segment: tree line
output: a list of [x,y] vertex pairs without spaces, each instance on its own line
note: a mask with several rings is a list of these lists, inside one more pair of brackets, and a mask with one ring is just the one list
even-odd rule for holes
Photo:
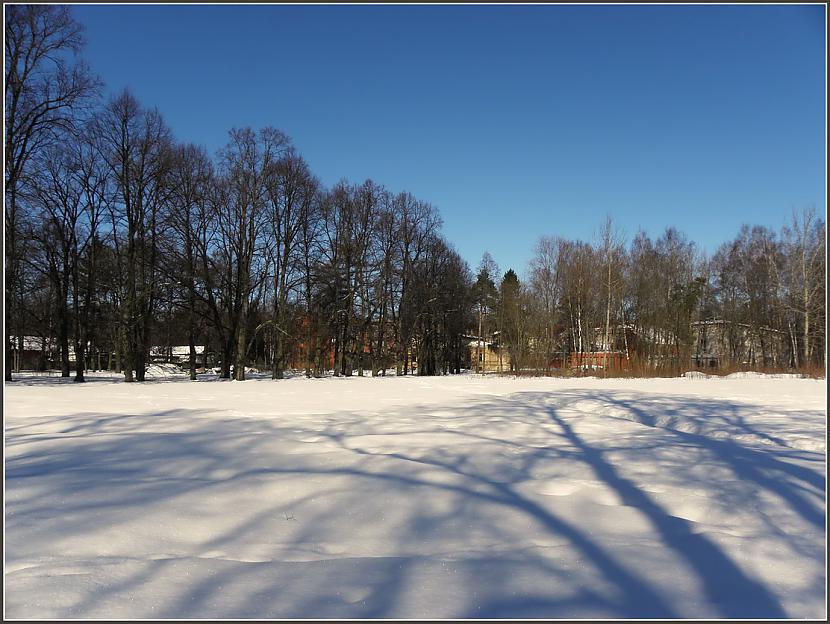
[[[500,345],[507,353],[505,370],[545,372],[586,362],[597,362],[596,351],[620,355],[617,361],[609,357],[603,367],[616,366],[632,371],[676,373],[699,367],[824,371],[826,355],[826,225],[812,208],[796,212],[778,232],[764,226],[742,226],[736,237],[707,255],[683,234],[669,227],[656,241],[640,230],[627,245],[608,216],[593,243],[544,236],[537,242],[524,284],[511,269],[499,279],[498,267],[488,253],[483,257],[472,292],[484,335],[498,332]],[[706,352],[718,354],[711,362]]]
[[462,369],[462,334],[466,322],[463,290],[469,280],[469,269],[440,232],[441,221],[436,208],[406,192],[393,192],[370,180],[355,185],[344,181],[325,189],[287,136],[276,128],[233,128],[225,146],[213,157],[202,146],[178,144],[158,110],[143,106],[128,90],[101,103],[101,85],[84,63],[71,63],[68,53],[80,49],[83,34],[65,7],[10,6],[6,16],[6,306],[7,356],[6,379],[11,379],[11,346],[28,334],[57,337],[62,374],[69,377],[71,352],[77,380],[82,380],[94,351],[104,351],[128,380],[143,381],[151,346],[167,332],[185,337],[190,346],[190,375],[195,378],[195,343],[209,343],[217,352],[222,376],[242,380],[257,350],[264,351],[274,378],[282,377],[292,351],[302,344],[307,374],[321,374],[332,358],[336,374],[384,370],[391,365],[406,374],[413,359],[423,375]]
[[234,128],[216,155],[197,145],[178,143],[158,110],[141,104],[129,90],[103,101],[101,83],[76,55],[83,46],[83,32],[66,7],[13,5],[6,8],[5,379],[12,380],[15,354],[23,350],[24,335],[57,341],[61,374],[82,382],[86,370],[105,367],[123,372],[127,381],[143,381],[153,345],[187,344],[190,377],[196,379],[199,344],[216,354],[221,377],[244,380],[248,366],[266,366],[276,380],[289,368],[302,367],[307,375],[398,372],[434,376],[476,367],[470,346],[483,340],[509,356],[508,370],[547,372],[564,366],[567,356],[601,350],[625,350],[627,360],[654,367],[685,364],[695,349],[691,326],[695,320],[726,319],[735,335],[736,359],[746,332],[779,331],[788,346],[760,353],[760,363],[795,368],[823,365],[825,345],[825,222],[806,210],[779,234],[762,227],[746,228],[708,259],[673,228],[655,241],[640,232],[627,248],[609,218],[595,244],[547,237],[539,241],[524,284],[512,269],[503,275],[487,253],[475,275],[441,233],[438,209],[409,193],[393,191],[372,180],[323,186],[287,135],[275,128]]

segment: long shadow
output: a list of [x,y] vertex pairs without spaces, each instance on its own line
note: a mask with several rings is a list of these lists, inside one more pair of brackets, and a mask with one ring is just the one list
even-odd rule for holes
[[[90,384],[124,384],[133,386],[137,388],[161,384],[176,383],[195,383],[216,382],[223,383],[232,381],[212,374],[199,374],[196,380],[191,380],[186,373],[146,377],[144,382],[133,382],[128,384],[125,380],[123,374],[99,375],[86,375],[84,382],[79,383],[75,381],[74,373],[69,377],[45,374],[18,376],[12,380],[3,383],[13,386],[51,387],[56,386],[66,386],[83,387]],[[264,375],[247,379],[252,380],[265,379]]]
[[[615,448],[589,446],[546,400],[594,397],[632,411],[637,407],[603,393],[556,394],[532,392],[458,408],[462,424],[472,414],[509,414],[505,421],[537,426],[542,435],[529,437],[532,443],[504,439],[487,431],[446,430],[442,427],[424,427],[416,433],[456,436],[477,446],[472,454],[452,456],[451,448],[426,447],[423,456],[397,450],[389,452],[363,449],[349,443],[349,437],[372,435],[371,427],[340,413],[339,425],[327,431],[312,424],[280,426],[278,420],[257,419],[255,427],[247,421],[213,418],[190,430],[167,433],[141,430],[141,418],[119,424],[119,416],[79,414],[83,421],[66,428],[72,435],[109,433],[113,436],[76,440],[63,449],[36,447],[6,461],[7,486],[42,477],[49,479],[47,491],[16,505],[21,513],[15,524],[50,516],[50,495],[70,495],[59,513],[88,512],[91,522],[83,527],[76,523],[71,530],[95,531],[98,510],[136,510],[185,494],[212,494],[210,488],[249,485],[255,476],[353,476],[362,481],[388,483],[390,492],[453,493],[453,507],[445,513],[475,518],[475,504],[487,503],[518,512],[538,523],[549,535],[566,539],[615,590],[609,598],[581,586],[574,595],[558,598],[528,591],[523,597],[494,596],[461,613],[466,617],[532,617],[600,612],[623,618],[674,618],[676,614],[659,593],[585,531],[519,492],[517,486],[530,479],[535,462],[582,461],[624,500],[644,513],[667,548],[678,554],[699,577],[708,600],[727,617],[786,617],[782,605],[766,587],[749,577],[708,538],[692,532],[690,523],[672,516],[632,482],[619,474],[607,454]],[[311,576],[316,584],[312,591],[302,588],[309,599],[291,602],[290,586],[245,588],[229,569],[212,576],[183,580],[179,594],[160,614],[179,618],[207,612],[213,594],[224,584],[249,597],[248,605],[222,615],[260,618],[281,600],[296,607],[296,613],[273,613],[279,617],[345,613],[368,618],[391,617],[407,589],[407,570],[416,560],[412,557],[389,557],[377,567],[379,577],[361,608],[331,599],[330,611],[315,611],[314,596],[332,596],[332,588],[325,582],[340,582],[336,574]],[[680,446],[708,450],[742,477],[778,494],[805,517],[811,514],[797,494],[784,494],[793,484],[764,474],[763,469],[794,478],[811,487],[825,487],[819,474],[730,441],[714,440],[701,434],[671,431]],[[298,427],[308,434],[321,435],[364,463],[331,467],[310,456],[277,455],[262,468],[249,460],[265,437],[297,435]],[[198,549],[233,547],[236,538],[261,534],[281,505],[278,500],[238,519],[226,532],[201,541]],[[158,575],[168,574],[169,565],[150,561],[141,572],[114,585],[91,591],[76,612],[81,615],[95,608],[96,600],[116,592],[132,594]],[[420,535],[436,517],[412,518],[394,534],[403,543]],[[541,555],[532,565],[553,584],[565,572]],[[510,461],[481,465],[491,444],[520,465],[510,469]],[[435,468],[452,477],[451,482],[431,480],[411,467]],[[205,410],[171,410],[154,415],[154,420],[175,417],[187,418]],[[138,478],[149,478],[149,483],[110,495],[110,490]],[[546,448],[541,440],[547,435],[571,448]],[[634,413],[638,423],[657,425],[650,413]],[[328,519],[323,515],[306,519],[309,528]],[[22,434],[20,439],[38,442],[47,437]],[[407,437],[407,433],[382,431],[378,435]],[[268,436],[251,436],[252,428],[265,431]],[[746,425],[735,411],[735,427]],[[301,531],[292,538],[296,544],[305,539]],[[631,451],[636,445],[626,444],[618,448]],[[360,494],[354,495],[354,504],[361,504]],[[389,467],[374,457],[393,462]],[[322,414],[318,422],[333,420]],[[176,462],[166,470],[170,458]]]
[[619,475],[613,465],[604,458],[603,452],[585,443],[563,419],[559,417],[554,408],[548,406],[549,417],[557,423],[571,443],[582,452],[586,462],[590,464],[597,476],[618,493],[625,501],[645,514],[659,534],[664,544],[679,555],[694,569],[711,604],[718,606],[726,618],[787,618],[779,601],[760,583],[746,576],[741,569],[714,544],[704,536],[693,532],[689,521],[670,515],[644,492],[627,479]]
[[804,519],[822,530],[826,526],[825,512],[816,508],[800,495],[792,484],[769,476],[763,472],[783,473],[800,480],[821,491],[826,491],[826,478],[814,471],[779,460],[770,452],[765,452],[748,447],[727,439],[721,439],[684,431],[670,427],[660,427],[653,416],[642,409],[634,402],[607,395],[602,398],[610,404],[624,408],[634,415],[634,420],[643,425],[667,431],[679,439],[696,446],[710,451],[724,464],[730,467],[739,478],[753,482],[781,498]]
[[83,383],[78,383],[74,381],[74,375],[70,377],[61,377],[58,375],[32,375],[28,376],[15,377],[13,380],[3,382],[11,387],[18,386],[43,387],[46,386],[63,386],[67,385],[72,386],[81,387],[87,384],[108,384],[117,383],[124,380],[113,376],[88,376]]
[[[608,608],[625,617],[673,617],[673,611],[648,585],[624,568],[585,534],[539,505],[515,492],[509,485],[442,461],[411,458],[401,454],[382,454],[405,462],[418,462],[454,473],[463,478],[487,487],[491,491],[482,491],[460,484],[435,483],[418,477],[372,472],[366,469],[281,466],[277,468],[236,469],[229,477],[214,479],[198,478],[198,472],[187,474],[175,473],[172,480],[157,482],[94,502],[78,496],[78,502],[63,505],[60,513],[93,512],[97,509],[141,508],[145,504],[236,482],[242,483],[251,477],[267,475],[311,475],[350,476],[393,483],[398,486],[426,488],[458,494],[462,500],[476,500],[508,507],[524,513],[537,520],[551,533],[565,538],[583,553],[608,580],[618,588],[619,603]],[[161,464],[166,456],[196,461],[206,470],[227,463],[228,456],[213,446],[218,439],[203,432],[174,434],[142,433],[138,442],[129,435],[117,436],[102,443],[94,441],[75,446],[60,456],[35,451],[12,458],[7,465],[6,477],[9,483],[36,477],[61,475],[65,492],[72,488],[80,495],[86,490],[94,493],[101,485],[101,467],[106,466],[106,481],[112,487],[147,474],[147,467]],[[271,512],[267,510],[234,527],[229,536],[256,532]],[[216,578],[206,586],[194,587],[186,598],[193,609],[210,595],[209,585],[215,585]],[[390,603],[377,600],[369,612],[379,618]],[[49,502],[28,509],[35,514],[49,512]],[[86,423],[86,430],[99,430],[98,418]],[[201,545],[206,548],[220,545],[221,539],[216,539]],[[84,474],[96,475],[99,481],[84,482]],[[81,605],[81,610],[92,608],[95,603],[88,601]],[[171,410],[167,415],[181,415],[188,410]],[[117,591],[122,591],[130,585],[126,580]],[[96,525],[90,524],[84,528],[93,532]],[[112,424],[110,417],[102,417],[104,423]],[[137,580],[147,579],[144,571]],[[349,449],[352,453],[361,454],[358,449]]]
[[[576,528],[538,504],[516,492],[509,483],[498,481],[463,469],[450,463],[432,459],[411,457],[401,453],[375,453],[361,449],[348,447],[344,443],[343,448],[362,455],[381,456],[441,469],[487,487],[490,493],[450,484],[436,484],[425,481],[419,481],[430,486],[458,492],[466,496],[509,507],[527,514],[542,524],[551,534],[564,537],[594,563],[609,581],[619,588],[622,597],[620,606],[624,617],[674,618],[672,609],[644,582],[629,572],[597,544]],[[416,479],[368,473],[373,477],[390,478],[404,482],[419,483]]]

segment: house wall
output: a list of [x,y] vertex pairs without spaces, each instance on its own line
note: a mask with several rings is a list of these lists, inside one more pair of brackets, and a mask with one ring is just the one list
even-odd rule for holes
[[704,322],[694,324],[693,329],[696,348],[693,357],[694,361],[700,365],[713,366],[735,364],[766,365],[787,365],[783,360],[787,357],[787,338],[784,333],[767,328],[754,328],[746,324],[719,322]]
[[476,361],[478,360],[480,369],[484,372],[510,372],[510,357],[508,351],[482,342],[481,350],[474,342],[469,345],[470,359],[472,369],[476,371]]

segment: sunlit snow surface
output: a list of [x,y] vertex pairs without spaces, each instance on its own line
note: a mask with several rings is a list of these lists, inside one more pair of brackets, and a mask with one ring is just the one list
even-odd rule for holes
[[134,385],[95,375],[83,386],[55,378],[26,377],[5,387],[5,617],[12,618],[821,618],[825,617],[826,382],[791,378],[612,380],[517,379],[464,375],[440,378],[345,378],[191,382],[179,377]]

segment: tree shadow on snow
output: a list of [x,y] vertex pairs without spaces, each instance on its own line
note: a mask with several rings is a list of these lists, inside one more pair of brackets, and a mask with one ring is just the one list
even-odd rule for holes
[[[188,549],[200,552],[198,574],[182,579],[175,567],[190,555],[172,553],[140,565],[138,570],[120,579],[90,586],[71,611],[73,617],[342,618],[439,617],[470,618],[545,617],[673,618],[700,615],[677,611],[675,596],[655,584],[613,548],[525,487],[563,462],[583,466],[647,521],[660,547],[682,562],[698,581],[710,614],[730,618],[788,618],[775,591],[742,569],[714,540],[694,530],[691,522],[673,515],[620,467],[618,453],[656,454],[672,443],[734,473],[737,482],[770,493],[816,530],[824,530],[825,512],[809,501],[823,498],[825,477],[804,463],[823,463],[823,453],[788,447],[782,437],[747,424],[747,404],[679,397],[637,400],[624,393],[593,391],[526,392],[486,401],[472,401],[442,416],[429,416],[436,406],[406,407],[424,424],[401,432],[359,414],[321,415],[317,424],[282,423],[279,419],[240,419],[188,409],[163,411],[148,418],[88,412],[54,419],[67,426],[54,435],[11,433],[6,446],[24,449],[6,460],[8,563],[25,545],[16,543],[18,534],[35,544],[53,541],[56,523],[65,537],[83,538],[118,525],[127,526],[149,506],[175,506],[182,496],[208,501],[245,487],[273,492],[252,510],[207,507],[218,522]],[[310,553],[307,561],[247,561],[235,555],[238,544],[257,537],[266,545],[276,542],[275,527],[290,526],[279,538],[298,553],[330,530],[350,525],[342,514],[414,500],[424,502],[393,526],[380,525],[406,554],[391,556],[362,553]],[[465,555],[420,555],[411,545],[462,533],[465,526],[489,536],[496,543],[515,543],[519,517],[541,529],[548,539],[574,550],[587,567],[575,570],[537,549],[507,553],[474,551]],[[605,417],[636,422],[669,438],[589,443],[567,410],[586,399],[615,409]],[[129,597],[152,594],[162,582],[169,597],[150,612],[110,613]],[[316,455],[297,442],[297,454],[273,453],[269,443],[301,440],[303,436],[316,436],[333,451]],[[416,613],[406,600],[415,585],[433,581],[436,603]],[[316,485],[307,494],[280,497],[281,485],[295,478],[312,479]],[[507,596],[504,589],[523,573],[537,580],[536,585]],[[440,606],[441,579],[463,591]],[[413,434],[459,443],[406,444]],[[440,510],[427,505],[437,493],[452,504]],[[678,477],[691,482],[695,475],[678,470]],[[300,518],[290,517],[291,509],[307,509]],[[518,426],[526,434],[510,438]],[[369,443],[382,435],[383,446]],[[596,577],[602,590],[587,582]]]

